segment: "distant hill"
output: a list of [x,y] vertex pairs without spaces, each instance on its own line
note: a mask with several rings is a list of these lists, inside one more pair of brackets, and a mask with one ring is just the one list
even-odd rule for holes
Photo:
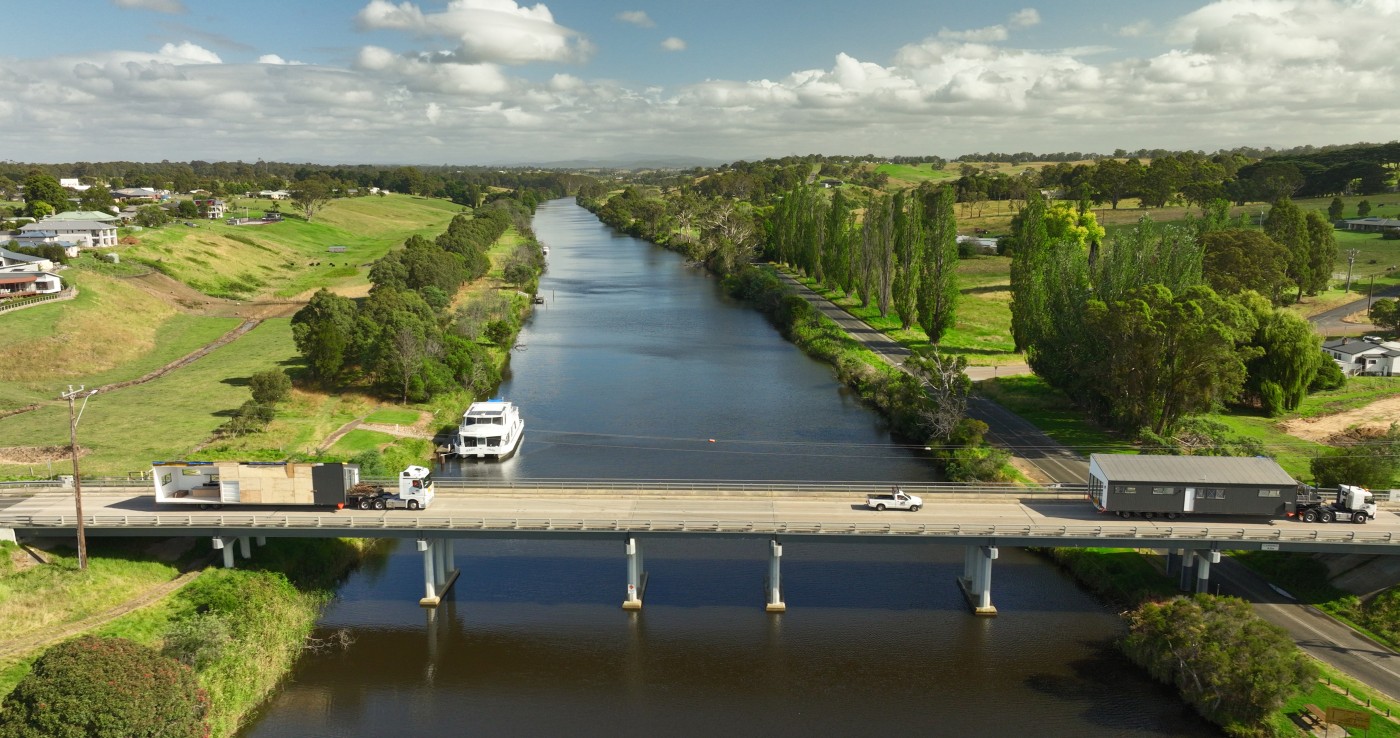
[[[587,169],[592,168],[615,169],[688,169],[696,167],[716,167],[728,162],[722,160],[693,156],[653,154],[621,154],[613,156],[542,162],[529,162],[524,165],[553,169]],[[513,163],[508,166],[521,166],[521,163]]]

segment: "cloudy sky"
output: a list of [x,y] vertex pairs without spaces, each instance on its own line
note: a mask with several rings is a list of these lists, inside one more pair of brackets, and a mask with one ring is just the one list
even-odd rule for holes
[[1158,0],[1152,4],[1097,0],[951,2],[947,0],[552,0],[534,5],[501,0],[66,0],[6,4],[6,42],[0,46],[0,159],[53,162],[134,159],[493,164],[666,154],[729,160],[810,153],[955,155],[980,151],[1097,151],[1161,147],[1211,150],[1237,145],[1280,146],[1393,140],[1400,129],[1400,0]]

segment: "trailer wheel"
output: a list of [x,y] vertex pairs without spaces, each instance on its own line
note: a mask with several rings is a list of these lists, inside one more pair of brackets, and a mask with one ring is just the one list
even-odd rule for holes
[[1150,519],[1156,517],[1156,512],[1145,512],[1141,513],[1141,517],[1145,519]]
[[1180,514],[1173,512],[1164,513],[1164,517],[1169,520],[1174,520],[1181,516]]
[[420,509],[420,503],[416,500],[409,500],[406,507],[410,510],[416,510]]
[[382,498],[378,498],[373,501],[373,508],[377,510],[383,510],[387,507],[385,502]]
[[1320,512],[1319,518],[1322,523],[1331,523],[1335,521],[1335,513],[1329,509],[1325,509]]
[[367,510],[371,508],[371,503],[369,499],[363,497],[358,499],[357,505],[358,509]]
[[1356,524],[1364,524],[1369,520],[1369,515],[1364,511],[1358,511],[1352,514],[1352,522]]

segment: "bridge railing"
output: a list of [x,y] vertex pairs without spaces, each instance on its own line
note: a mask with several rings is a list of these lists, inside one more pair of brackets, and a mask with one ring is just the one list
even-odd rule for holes
[[[836,536],[951,537],[1029,539],[1129,539],[1147,542],[1180,540],[1233,542],[1344,543],[1400,546],[1400,534],[1393,531],[1367,529],[1356,526],[1250,527],[1219,525],[1139,526],[1135,525],[1025,525],[882,522],[836,523],[797,521],[731,520],[542,518],[289,513],[271,514],[241,513],[137,513],[83,515],[87,528],[131,528],[176,530],[194,528],[214,528],[225,534],[282,530],[337,530],[353,537],[354,533],[372,534],[493,531],[772,534]],[[76,515],[0,515],[0,526],[25,529],[58,529],[75,527]]]

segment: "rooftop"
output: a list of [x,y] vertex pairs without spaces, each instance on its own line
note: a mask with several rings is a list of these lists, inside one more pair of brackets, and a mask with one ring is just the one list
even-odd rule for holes
[[1298,483],[1272,459],[1261,457],[1227,457],[1103,454],[1094,454],[1090,456],[1091,464],[1097,465],[1111,482],[1154,482],[1192,484],[1206,483],[1225,484],[1294,486]]

